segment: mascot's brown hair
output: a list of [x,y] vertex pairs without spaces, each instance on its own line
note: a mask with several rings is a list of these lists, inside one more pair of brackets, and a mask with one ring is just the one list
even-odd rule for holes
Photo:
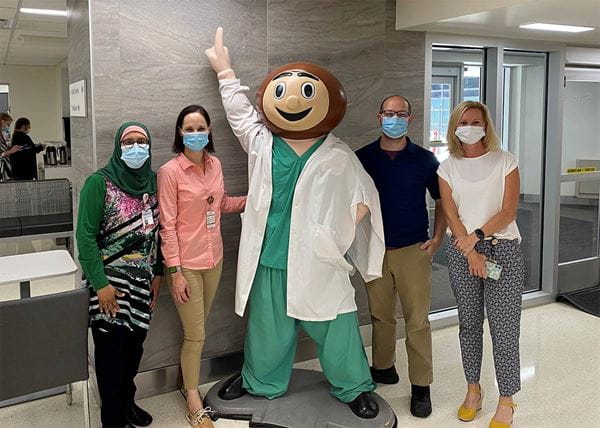
[[272,71],[263,81],[257,93],[257,108],[266,126],[275,134],[285,138],[299,140],[319,137],[329,132],[339,124],[344,116],[347,104],[346,96],[343,88],[339,81],[329,72],[321,67],[314,64],[302,62],[297,62],[284,65]]

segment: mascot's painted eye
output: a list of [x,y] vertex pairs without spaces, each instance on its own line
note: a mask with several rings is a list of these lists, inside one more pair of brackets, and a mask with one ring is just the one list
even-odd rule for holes
[[274,90],[274,98],[277,99],[282,99],[285,94],[285,92],[286,88],[285,83],[281,82],[277,84]]
[[306,82],[304,83],[303,83],[301,88],[301,92],[304,98],[309,99],[313,98],[315,94],[315,88],[312,82]]

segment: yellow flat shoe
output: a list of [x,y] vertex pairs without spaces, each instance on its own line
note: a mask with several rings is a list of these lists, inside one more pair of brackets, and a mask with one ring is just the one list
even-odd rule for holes
[[479,391],[480,397],[477,404],[476,408],[469,408],[462,405],[459,407],[457,415],[459,420],[465,422],[469,422],[474,420],[478,411],[480,411],[482,407],[483,395],[483,390],[479,386]]
[[[489,424],[489,428],[511,428],[512,422],[510,423],[496,421],[496,420],[492,418]],[[502,403],[498,405],[509,407],[512,409],[513,416],[515,410],[516,404],[514,403]]]

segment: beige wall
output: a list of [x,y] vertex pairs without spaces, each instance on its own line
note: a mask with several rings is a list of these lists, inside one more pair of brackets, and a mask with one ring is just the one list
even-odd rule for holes
[[7,65],[0,67],[0,83],[9,84],[10,113],[14,120],[20,117],[27,117],[32,123],[30,135],[35,142],[52,141],[58,141],[63,140],[61,96],[60,79],[56,77],[60,74],[60,66],[19,66]]

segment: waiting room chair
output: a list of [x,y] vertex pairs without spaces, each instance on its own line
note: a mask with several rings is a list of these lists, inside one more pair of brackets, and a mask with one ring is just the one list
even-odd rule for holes
[[85,426],[90,427],[90,415],[88,389],[88,307],[89,291],[83,288],[49,295],[0,302],[0,401],[22,396],[61,386],[68,385],[67,404],[70,400],[70,383],[82,382]]

